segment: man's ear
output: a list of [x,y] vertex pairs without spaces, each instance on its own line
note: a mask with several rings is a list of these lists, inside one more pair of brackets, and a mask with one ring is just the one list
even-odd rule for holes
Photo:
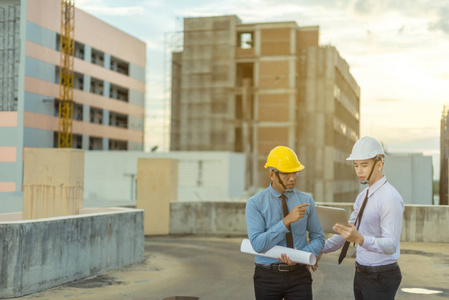
[[379,160],[378,163],[378,167],[377,168],[381,171],[383,167],[384,163],[384,161],[383,160]]

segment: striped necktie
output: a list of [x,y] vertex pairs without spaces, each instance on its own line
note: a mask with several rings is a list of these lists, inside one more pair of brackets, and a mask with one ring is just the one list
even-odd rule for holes
[[[357,217],[354,225],[357,227],[357,231],[359,229],[361,221],[363,214],[368,198],[369,191],[368,189],[364,200]],[[350,242],[346,241],[343,247],[338,260],[338,264],[342,264],[341,263],[346,256],[349,246]]]

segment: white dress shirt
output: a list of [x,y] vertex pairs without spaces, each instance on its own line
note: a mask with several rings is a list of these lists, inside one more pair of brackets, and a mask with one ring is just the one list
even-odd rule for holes
[[[402,227],[402,222],[404,209],[404,205],[402,197],[392,185],[388,183],[386,177],[384,176],[370,187],[367,202],[359,229],[359,231],[364,237],[364,242],[362,246],[357,245],[357,255],[356,259],[357,263],[367,266],[376,266],[390,264],[396,262],[400,255],[400,238]],[[342,236],[336,234],[327,240],[322,251],[324,253],[334,252],[343,246],[345,241]],[[358,196],[354,204],[354,210],[351,215],[349,222],[354,224],[360,208],[366,195],[367,187]]]

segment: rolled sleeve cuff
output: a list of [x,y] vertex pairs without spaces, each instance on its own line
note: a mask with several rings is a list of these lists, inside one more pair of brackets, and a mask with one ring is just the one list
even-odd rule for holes
[[362,246],[360,247],[364,247],[362,248],[369,250],[369,248],[373,245],[374,241],[374,238],[370,236],[364,236],[364,241]]
[[281,233],[286,233],[291,232],[288,229],[285,225],[283,221],[283,220],[279,221],[274,227],[275,231]]
[[317,257],[318,257],[320,253],[320,251],[318,252],[313,249],[310,247],[308,246],[310,245],[307,245],[302,249],[299,250],[307,252],[314,254],[316,258]]
[[337,235],[335,235],[327,240],[326,241],[324,247],[321,252],[325,253],[325,254],[336,251],[342,247],[344,245],[345,241],[341,236],[336,234]]
[[331,249],[331,247],[327,244],[329,243],[325,243],[325,244],[321,252],[325,253],[326,254],[330,252],[332,252]]

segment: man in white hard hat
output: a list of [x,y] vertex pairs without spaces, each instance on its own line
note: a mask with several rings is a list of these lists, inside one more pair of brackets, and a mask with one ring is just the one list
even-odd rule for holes
[[[400,253],[400,239],[404,207],[403,199],[394,187],[387,182],[387,178],[382,174],[382,169],[386,155],[382,146],[376,139],[369,137],[363,137],[356,142],[347,160],[353,161],[355,172],[361,183],[369,186],[358,195],[354,204],[354,210],[350,218],[350,226],[335,224],[333,229],[337,234],[326,241],[322,253],[333,252],[343,247],[339,259],[339,265],[346,255],[347,250],[350,243],[357,244],[356,267],[353,287],[355,299],[359,300],[380,299],[385,300],[394,298],[402,278],[400,269],[397,263]],[[317,269],[317,263],[313,269]]]
[[[284,246],[310,252],[317,256],[321,251],[324,245],[325,238],[315,210],[315,203],[312,197],[295,189],[296,180],[299,172],[304,169],[293,150],[284,146],[277,146],[269,153],[265,167],[269,169],[269,175],[271,182],[269,187],[250,198],[247,202],[245,212],[248,236],[255,252],[264,252],[277,245]],[[284,253],[277,259],[257,255],[255,259],[254,286],[256,300],[300,299],[305,300],[313,299],[311,274],[307,266],[293,262]]]

